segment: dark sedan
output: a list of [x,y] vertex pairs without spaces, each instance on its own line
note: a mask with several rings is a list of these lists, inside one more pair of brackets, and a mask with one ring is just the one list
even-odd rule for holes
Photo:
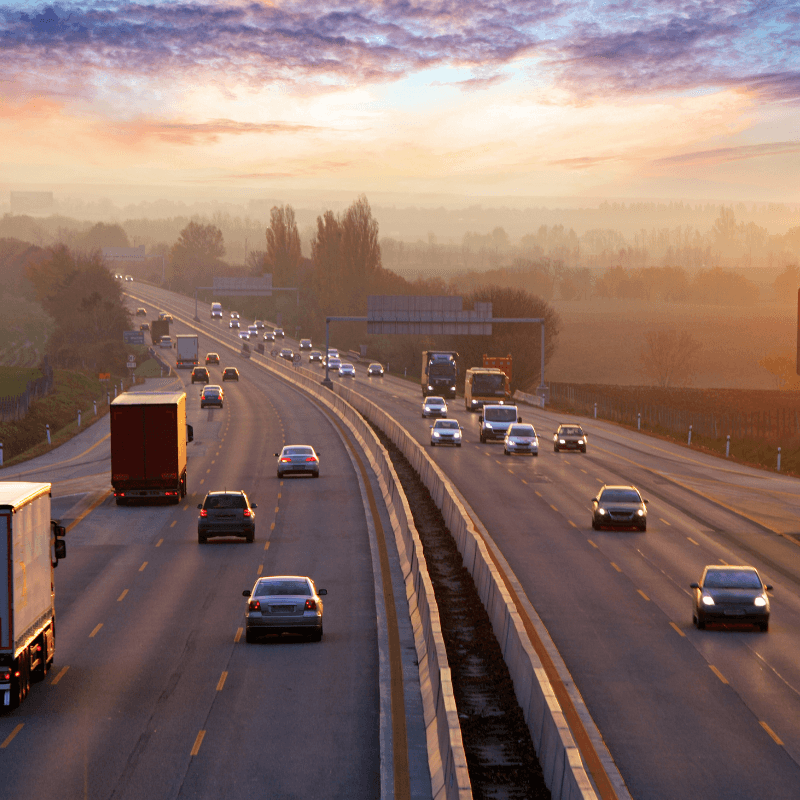
[[772,586],[764,583],[755,568],[750,566],[710,565],[705,568],[701,581],[690,585],[693,590],[693,622],[700,629],[704,629],[708,623],[756,625],[763,632],[768,631],[770,611],[768,591],[772,590]]
[[222,380],[225,381],[233,380],[238,382],[239,378],[239,374],[237,368],[228,367],[224,369],[222,376]]
[[290,362],[294,361],[294,351],[290,348],[282,348],[279,353],[279,357]]
[[220,385],[207,385],[202,391],[200,397],[200,403],[201,409],[205,408],[208,406],[219,406],[219,408],[223,408],[224,402],[224,393]]
[[374,362],[369,364],[367,371],[367,376],[370,377],[374,376],[383,377],[384,375],[384,369],[380,363]]
[[561,424],[553,435],[554,447],[554,452],[558,453],[561,450],[578,450],[586,454],[587,446],[587,439],[586,435],[580,426],[575,424]]
[[642,531],[646,531],[648,500],[642,498],[635,486],[611,485],[602,487],[599,493],[592,501],[592,528],[596,530],[602,528],[634,528]]
[[256,504],[251,504],[246,494],[242,491],[216,491],[207,493],[203,503],[199,504],[200,514],[198,521],[198,542],[204,545],[209,538],[234,536],[246,539],[247,542],[253,542],[255,537],[255,514]]

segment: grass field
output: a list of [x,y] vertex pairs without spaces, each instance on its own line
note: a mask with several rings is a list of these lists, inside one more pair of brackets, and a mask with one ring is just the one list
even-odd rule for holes
[[765,303],[750,308],[665,304],[648,304],[641,301],[617,301],[594,299],[589,301],[556,301],[552,303],[563,322],[556,353],[547,368],[545,376],[546,381],[627,385],[642,385],[648,382],[642,370],[639,356],[646,332],[674,328],[679,331],[688,330],[702,345],[698,372],[691,385],[701,388],[775,389],[772,377],[757,362],[768,353],[792,352],[796,347],[797,312],[794,307]]
[[4,296],[4,313],[0,319],[0,365],[33,367],[39,364],[45,351],[45,346],[53,328],[53,322],[39,305],[19,297]]
[[0,366],[0,397],[6,397],[17,396],[24,392],[29,381],[42,377],[41,371],[36,368],[14,367]]

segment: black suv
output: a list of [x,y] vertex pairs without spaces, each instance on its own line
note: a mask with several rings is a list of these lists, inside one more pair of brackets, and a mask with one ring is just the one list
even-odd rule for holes
[[251,504],[246,494],[242,491],[217,491],[207,493],[203,503],[199,504],[200,514],[198,520],[198,540],[201,545],[207,543],[208,538],[233,536],[245,538],[247,542],[253,542],[255,538],[255,514],[256,504]]
[[192,371],[191,378],[192,385],[196,382],[201,382],[208,384],[210,380],[210,376],[207,367],[194,367]]

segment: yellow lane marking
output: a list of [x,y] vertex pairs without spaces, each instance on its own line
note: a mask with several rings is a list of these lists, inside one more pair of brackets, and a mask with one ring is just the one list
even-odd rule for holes
[[579,468],[582,473],[583,471],[583,473],[588,475],[588,472],[585,470],[581,468]]
[[686,634],[673,622],[669,622],[670,625],[680,636],[685,638]]
[[264,549],[265,551],[269,549],[270,543],[268,540],[265,544]]
[[174,519],[170,525],[171,528],[176,526],[176,522]]
[[671,523],[670,523],[666,520],[662,518],[659,518],[660,521],[665,524],[669,526],[671,526]]
[[722,564],[728,566],[726,565],[730,565],[724,559],[720,558],[719,561]]
[[5,749],[22,729],[24,727],[24,723],[19,723],[13,730],[0,746],[0,749]]
[[275,513],[278,513],[279,509],[276,505],[275,509]]
[[105,494],[93,503],[70,524],[66,527],[65,532],[68,533],[87,516],[93,511],[111,495],[113,490],[108,490]]
[[597,549],[599,549],[598,545],[594,543],[591,539],[586,540],[588,541],[590,545]]
[[709,667],[714,673],[722,683],[726,684],[730,683],[728,681],[716,667],[710,664],[709,663]]
[[99,631],[102,627],[104,623],[99,623],[94,629],[91,633],[90,632],[89,638],[93,638]]
[[257,571],[257,575],[259,575],[260,576],[262,574],[264,565],[262,564],[260,564]]
[[185,511],[188,510],[188,504],[183,507],[184,512]]
[[204,479],[201,479],[200,481],[200,485],[202,485],[204,483]]
[[645,600],[649,602],[650,600],[648,596],[641,590],[637,590],[637,591]]
[[521,481],[523,484],[528,485],[528,483],[525,479],[521,479]]
[[216,690],[220,692],[223,688],[225,682],[228,675],[228,671],[223,671],[219,680]]
[[139,569],[139,572],[141,572],[145,569],[149,562],[145,561],[141,566]]
[[51,681],[51,685],[56,685],[66,673],[69,669],[69,665],[63,667],[55,678]]
[[163,539],[158,539],[160,540],[156,543],[155,547],[160,547],[164,540]]
[[537,490],[535,490],[535,494],[539,497],[541,498],[542,497],[541,493]]
[[687,537],[688,541],[689,541],[695,545],[700,547],[699,543],[690,537]]
[[212,465],[215,464],[215,459],[212,459]]
[[283,486],[283,481],[282,479],[279,483],[279,486]]
[[577,525],[573,522],[571,520],[567,520],[570,525],[574,528],[577,528]]
[[211,470],[209,469],[207,469],[206,474],[209,474]]
[[201,730],[198,734],[195,741],[189,756],[193,757],[197,755],[205,735],[205,730]]
[[241,628],[238,628],[234,638],[234,643],[238,643],[240,640],[243,632],[243,628],[239,627]]
[[762,727],[779,746],[784,746],[782,741],[769,726],[766,722],[760,720],[760,724]]
[[270,526],[270,530],[274,530],[275,526],[275,525],[274,521]]
[[552,504],[550,504],[551,509],[555,511],[556,512],[558,512],[558,508],[556,507]]
[[129,590],[125,589],[118,598],[116,602],[119,602],[123,600],[127,594]]
[[622,572],[621,568],[615,563],[614,562],[610,562],[612,567],[617,571],[620,572]]

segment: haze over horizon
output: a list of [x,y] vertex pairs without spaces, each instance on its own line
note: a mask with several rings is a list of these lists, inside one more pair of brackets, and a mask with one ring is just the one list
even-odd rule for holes
[[0,34],[3,38],[0,180],[5,191],[59,186],[115,186],[133,193],[146,186],[170,186],[199,198],[236,190],[272,194],[293,191],[454,195],[474,197],[640,197],[771,202],[798,202],[800,41],[795,34],[800,12],[792,2],[661,2],[577,3],[480,0],[469,4],[434,2],[214,2],[77,2],[48,5],[24,0],[0,6]]

